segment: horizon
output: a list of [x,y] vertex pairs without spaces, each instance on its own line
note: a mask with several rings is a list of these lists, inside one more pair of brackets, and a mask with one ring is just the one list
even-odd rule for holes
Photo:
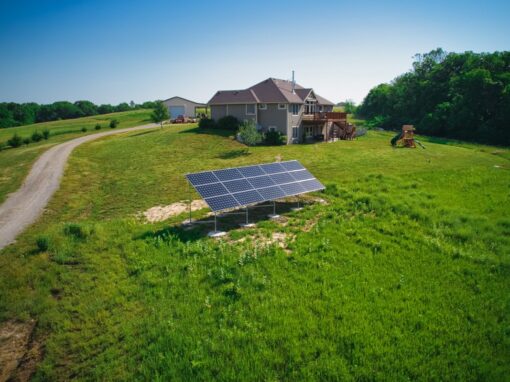
[[329,0],[310,7],[303,1],[261,1],[255,5],[226,0],[211,3],[195,0],[179,5],[157,0],[142,7],[134,2],[107,1],[52,1],[42,4],[32,1],[0,4],[0,48],[4,55],[0,63],[0,102],[34,102],[45,104],[60,101],[88,100],[98,104],[114,104],[133,101],[137,103],[179,96],[199,102],[206,102],[219,90],[245,89],[267,78],[290,79],[294,69],[297,84],[312,88],[319,94],[335,103],[351,99],[359,104],[371,88],[381,83],[387,83],[411,69],[414,55],[428,52],[439,47],[448,52],[487,52],[508,50],[510,4],[500,1],[484,3],[455,1],[448,4],[433,1],[426,4],[392,1],[381,4],[368,1],[354,4]]

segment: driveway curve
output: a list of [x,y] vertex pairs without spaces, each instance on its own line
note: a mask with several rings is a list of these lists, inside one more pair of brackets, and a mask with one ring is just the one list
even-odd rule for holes
[[58,189],[65,167],[68,158],[73,149],[82,144],[105,136],[134,131],[154,128],[160,125],[154,124],[148,124],[129,128],[117,129],[76,138],[52,147],[41,155],[33,165],[22,186],[8,197],[0,207],[0,250],[15,241],[16,237],[28,226],[34,222],[42,213],[54,192]]

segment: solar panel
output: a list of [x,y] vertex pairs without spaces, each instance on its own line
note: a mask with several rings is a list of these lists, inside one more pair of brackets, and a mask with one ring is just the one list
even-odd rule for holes
[[218,182],[218,179],[212,172],[208,171],[209,172],[205,172],[189,174],[188,173],[187,177],[191,184],[194,186],[205,184]]
[[238,207],[240,207],[240,204],[236,201],[232,195],[221,195],[223,196],[219,196],[210,198],[206,198],[204,199],[213,211],[217,211],[222,210]]
[[287,171],[300,170],[304,169],[304,167],[296,160],[292,160],[294,161],[282,162],[281,164]]
[[286,197],[324,189],[322,184],[296,160],[280,162],[201,172],[186,175],[188,180],[213,211],[218,211],[237,208],[266,201],[270,201]]
[[309,172],[306,170],[302,170],[298,171],[294,171],[289,173],[294,179],[298,181],[311,179],[315,179],[313,175]]
[[232,194],[236,200],[237,200],[240,205],[247,205],[257,203],[264,201],[264,198],[255,190],[249,190],[251,191],[246,191]]
[[210,184],[197,186],[195,187],[198,193],[204,198],[222,195],[228,194],[229,193],[222,183],[214,183]]
[[248,181],[255,189],[272,186],[276,184],[273,181],[270,176],[266,175],[264,176],[249,178]]
[[295,183],[284,184],[280,186],[286,196],[292,196],[300,194],[306,192],[305,188],[304,188],[299,182]]
[[285,197],[286,196],[282,189],[278,186],[272,186],[274,187],[262,188],[257,191],[261,194],[265,201],[273,200]]
[[286,172],[285,168],[279,163],[272,163],[268,164],[264,164],[259,166],[268,174],[271,174],[283,172]]
[[249,177],[253,177],[263,175],[265,175],[264,171],[258,166],[249,166],[245,167],[241,167],[239,168],[238,169],[243,176],[247,178]]
[[280,173],[276,174],[270,175],[270,177],[275,183],[279,185],[281,184],[290,183],[295,181],[293,177],[288,173]]
[[236,180],[230,181],[223,183],[230,193],[232,193],[244,191],[248,190],[253,189],[252,185],[245,179],[240,179]]

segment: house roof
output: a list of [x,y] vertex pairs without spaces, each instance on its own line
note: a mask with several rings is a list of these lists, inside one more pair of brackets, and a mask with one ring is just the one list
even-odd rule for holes
[[190,100],[179,96],[174,96],[160,102],[166,102],[175,99],[185,100],[184,101],[192,103],[200,107],[205,107],[208,105],[206,104],[200,103],[193,101]]
[[[212,105],[243,103],[303,103],[306,98],[313,89],[306,89],[295,83],[294,92],[292,90],[293,85],[291,81],[272,78],[269,78],[245,90],[236,90],[218,91],[207,104]],[[329,105],[334,105],[329,101],[316,95],[320,104]]]

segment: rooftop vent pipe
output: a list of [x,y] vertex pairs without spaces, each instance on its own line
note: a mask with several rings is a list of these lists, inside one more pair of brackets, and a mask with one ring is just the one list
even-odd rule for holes
[[293,69],[292,72],[292,93],[295,93],[295,73]]

